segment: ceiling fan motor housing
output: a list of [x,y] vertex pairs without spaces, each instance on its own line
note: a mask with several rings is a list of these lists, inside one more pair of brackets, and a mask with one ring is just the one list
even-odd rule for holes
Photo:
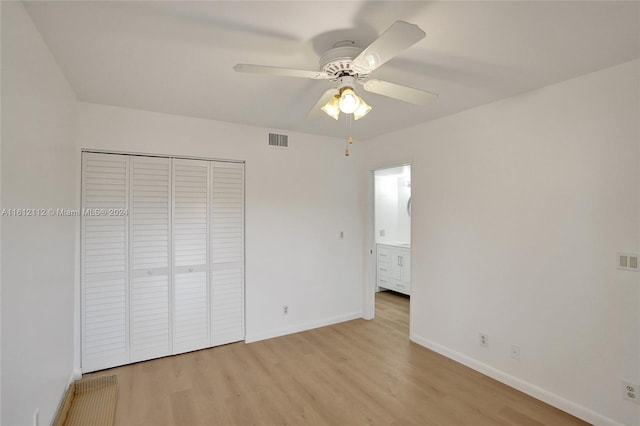
[[338,87],[340,94],[342,93],[342,89],[347,88],[349,88],[354,89],[355,87],[356,78],[352,76],[348,75],[344,75],[342,76],[337,78],[336,80],[339,84],[338,83]]
[[338,43],[330,50],[321,57],[319,62],[322,70],[330,76],[330,81],[338,81],[342,77],[348,76],[356,80],[360,80],[364,79],[369,75],[356,72],[353,66],[353,60],[361,53],[363,49],[359,47],[352,41],[344,41]]

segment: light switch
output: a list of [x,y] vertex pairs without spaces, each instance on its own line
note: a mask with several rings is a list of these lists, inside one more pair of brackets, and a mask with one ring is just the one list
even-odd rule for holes
[[629,268],[634,269],[638,269],[638,257],[636,256],[629,256]]
[[384,237],[386,233],[384,229],[382,229],[379,231],[379,235],[382,237]]

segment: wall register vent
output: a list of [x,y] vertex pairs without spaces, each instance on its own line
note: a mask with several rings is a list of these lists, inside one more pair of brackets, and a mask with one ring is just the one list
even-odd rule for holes
[[618,253],[618,260],[617,265],[618,269],[634,271],[640,271],[640,266],[639,261],[640,255],[632,253]]
[[287,148],[288,146],[288,135],[269,133],[269,138],[268,142],[269,146],[271,146],[283,148]]

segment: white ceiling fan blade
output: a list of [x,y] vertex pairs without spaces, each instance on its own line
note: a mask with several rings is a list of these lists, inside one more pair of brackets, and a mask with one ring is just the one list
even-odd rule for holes
[[322,116],[327,116],[321,109],[333,96],[337,95],[338,91],[336,88],[331,88],[326,91],[320,98],[318,101],[310,111],[306,119],[316,119]]
[[273,75],[280,76],[314,79],[328,79],[329,75],[325,72],[319,71],[304,70],[285,68],[267,66],[248,64],[236,64],[233,69],[238,72]]
[[368,80],[363,85],[364,89],[369,92],[389,97],[417,105],[424,105],[438,98],[438,94],[408,87],[401,85],[380,80]]
[[396,21],[354,59],[353,65],[356,70],[361,73],[369,73],[406,49],[424,38],[427,35],[416,25],[401,21]]

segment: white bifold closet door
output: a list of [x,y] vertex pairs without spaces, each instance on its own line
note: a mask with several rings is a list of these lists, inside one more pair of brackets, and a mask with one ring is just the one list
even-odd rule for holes
[[[183,352],[244,340],[244,167],[243,163],[95,153],[83,153],[82,180],[82,209],[108,209],[106,213],[82,216],[81,286],[83,371],[87,372]],[[118,214],[118,210],[126,210],[129,214]]]
[[170,267],[171,245],[170,235],[171,213],[171,168],[170,159],[138,156],[130,156],[130,260],[130,339],[131,363],[162,356],[171,352],[170,339]]
[[127,209],[129,193],[129,157],[122,155],[108,155],[89,153],[84,153],[82,173],[82,202],[83,206],[82,225],[81,297],[82,315],[82,347],[83,363],[93,371],[129,362],[129,303],[128,266],[128,216],[108,215],[108,209]]
[[174,259],[175,264],[174,299],[174,351],[178,353],[198,349],[209,346],[210,337],[209,316],[210,310],[208,281],[207,277],[209,264],[208,259],[209,175],[210,165],[208,161],[187,160],[175,159],[173,164],[174,168],[174,183],[173,187],[174,205]]
[[211,162],[212,185],[211,210],[210,276],[211,288],[211,345],[220,345],[244,339],[244,298],[243,294],[244,270],[244,238],[243,234],[244,200],[243,190],[244,186],[243,164],[233,163]]

